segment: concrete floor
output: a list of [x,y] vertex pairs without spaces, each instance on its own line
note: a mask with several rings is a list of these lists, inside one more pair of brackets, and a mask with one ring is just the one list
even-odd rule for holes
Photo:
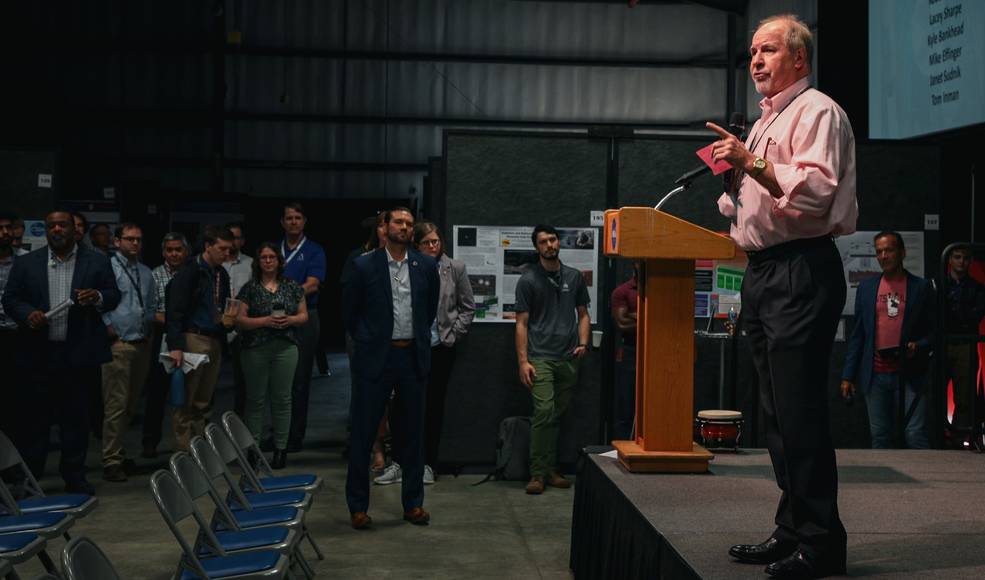
[[[444,476],[425,490],[425,508],[432,513],[432,524],[423,528],[403,522],[399,486],[373,486],[370,511],[375,523],[371,530],[358,532],[350,528],[344,497],[345,461],[341,458],[349,382],[346,356],[329,356],[333,376],[313,379],[307,450],[289,456],[288,471],[318,472],[327,482],[307,518],[308,526],[327,557],[318,562],[308,545],[305,554],[320,576],[335,578],[423,578],[570,579],[568,567],[571,513],[574,491],[550,489],[541,496],[525,496],[522,482],[489,482],[474,488],[481,475]],[[89,453],[90,480],[96,487],[100,505],[94,513],[74,525],[71,534],[89,536],[102,547],[125,580],[166,579],[174,572],[180,550],[153,503],[148,483],[155,461],[136,459],[148,474],[132,476],[127,483],[108,483],[101,480],[99,441],[93,439]],[[228,373],[224,373],[216,401],[215,417],[232,407]],[[23,578],[32,578],[43,571],[37,559],[17,567]],[[62,493],[61,479],[48,475],[41,484],[49,494]],[[128,451],[139,454],[140,426],[134,426],[128,434]],[[47,553],[59,560],[64,540],[51,541]],[[57,455],[52,453],[47,464],[50,472],[57,464]],[[155,464],[164,468],[168,453],[162,452]],[[167,437],[160,449],[169,450],[172,443]]]

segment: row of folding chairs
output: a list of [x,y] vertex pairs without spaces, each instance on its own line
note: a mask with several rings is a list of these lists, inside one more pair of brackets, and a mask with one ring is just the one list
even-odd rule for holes
[[16,498],[5,483],[0,482],[0,572],[0,578],[18,579],[15,566],[34,557],[39,559],[50,576],[59,577],[59,572],[46,550],[49,542],[61,536],[67,540],[71,540],[68,530],[78,520],[93,512],[99,501],[93,496],[81,494],[68,494],[53,496],[46,496],[33,474],[27,466],[16,448],[4,433],[0,431],[0,471],[8,474],[9,478],[18,481],[17,490],[20,499]]
[[[50,571],[34,580],[121,580],[120,576],[112,563],[98,545],[88,538],[83,536],[78,536],[68,541],[61,555],[62,568],[61,577]],[[13,570],[13,566],[4,560],[0,560],[0,578],[15,580],[19,578]]]
[[[301,542],[307,540],[319,560],[325,558],[305,525],[305,517],[312,504],[312,494],[320,490],[323,484],[322,478],[314,474],[275,476],[248,429],[232,411],[222,415],[222,425],[213,423],[206,426],[205,437],[197,436],[190,443],[191,453],[177,452],[169,460],[170,470],[159,470],[151,476],[150,487],[158,509],[182,550],[175,577],[182,580],[194,578],[221,578],[233,580],[260,578],[295,578],[293,571],[297,570],[310,580],[315,574],[302,552]],[[190,518],[194,521],[197,532],[194,538],[185,537],[180,524]],[[205,512],[198,506],[204,503],[210,506]],[[239,477],[234,476],[233,467],[237,469]]]

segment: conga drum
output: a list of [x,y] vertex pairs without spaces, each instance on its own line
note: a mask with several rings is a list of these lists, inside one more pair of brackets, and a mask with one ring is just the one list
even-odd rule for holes
[[698,412],[695,422],[695,436],[698,442],[708,449],[718,451],[737,451],[743,423],[742,413],[738,411],[726,410],[703,410]]

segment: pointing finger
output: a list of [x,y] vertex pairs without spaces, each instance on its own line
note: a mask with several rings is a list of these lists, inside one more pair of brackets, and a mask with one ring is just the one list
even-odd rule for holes
[[716,133],[723,138],[727,139],[733,137],[729,132],[716,124],[712,122],[706,122],[706,128],[710,129]]

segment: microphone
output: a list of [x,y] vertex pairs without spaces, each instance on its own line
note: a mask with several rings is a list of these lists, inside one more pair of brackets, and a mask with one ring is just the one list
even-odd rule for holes
[[[743,113],[739,112],[733,112],[730,116],[728,128],[729,133],[742,140],[742,135],[745,129],[745,118]],[[735,186],[734,178],[735,174],[735,169],[729,169],[723,175],[723,189],[731,195],[734,193],[733,189]]]
[[[741,139],[745,128],[745,115],[739,112],[735,112],[731,114],[728,126],[728,131],[732,134]],[[711,167],[703,163],[701,166],[685,173],[675,181],[675,185],[690,184],[693,180],[702,175],[711,171]],[[732,176],[733,170],[729,170],[724,177],[727,189]]]

